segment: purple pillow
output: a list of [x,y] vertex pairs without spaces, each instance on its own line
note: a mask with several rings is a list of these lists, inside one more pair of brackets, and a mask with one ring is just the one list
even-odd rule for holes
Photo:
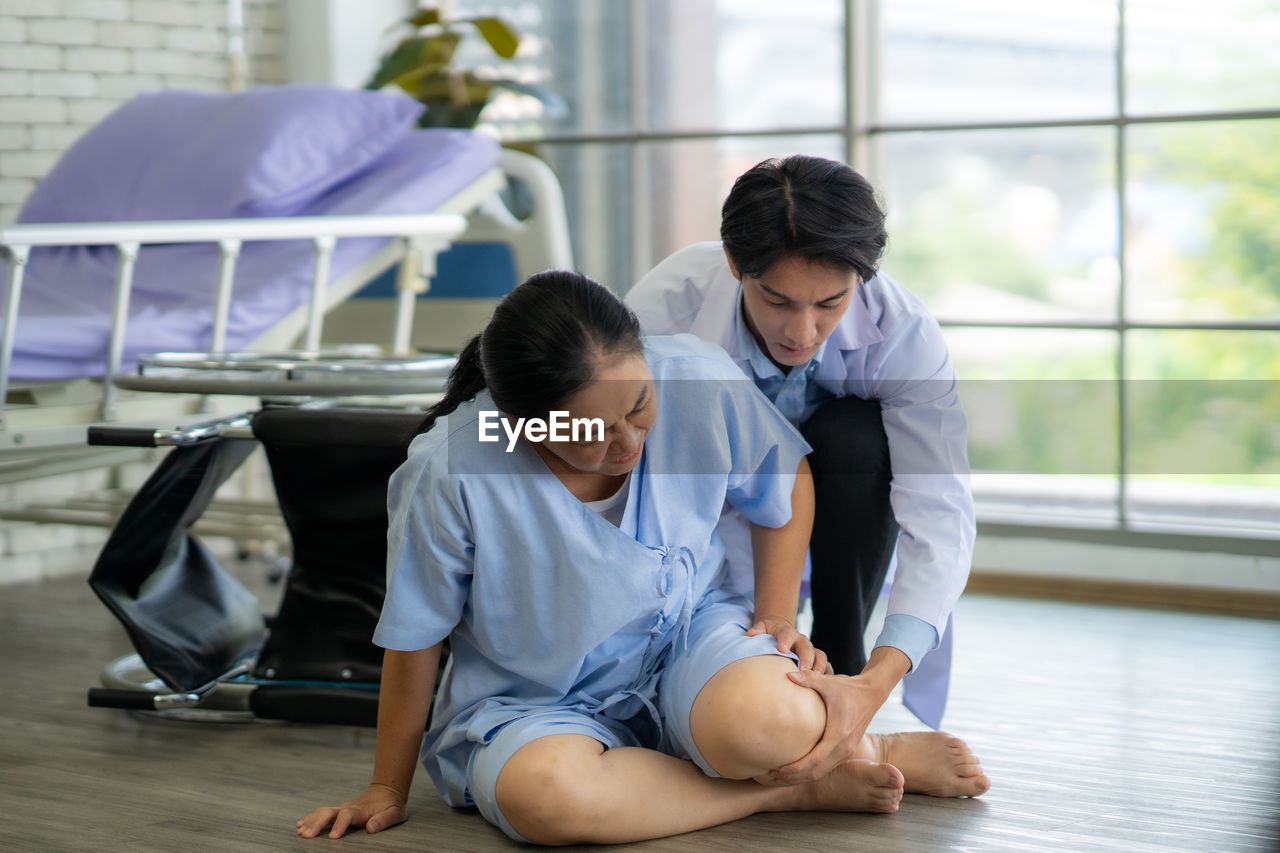
[[19,222],[154,220],[255,216],[259,206],[276,211],[305,203],[375,161],[410,130],[424,107],[407,96],[318,85],[264,86],[234,94],[170,90],[139,94],[84,134],[62,157],[30,195],[19,216]]

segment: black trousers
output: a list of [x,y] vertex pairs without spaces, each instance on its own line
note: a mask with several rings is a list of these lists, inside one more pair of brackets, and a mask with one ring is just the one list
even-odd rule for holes
[[867,663],[863,636],[887,572],[899,530],[889,500],[891,474],[888,445],[878,401],[846,397],[828,401],[800,429],[814,450],[808,458],[812,470],[816,504],[810,547],[814,645],[826,652],[837,674],[858,674]]

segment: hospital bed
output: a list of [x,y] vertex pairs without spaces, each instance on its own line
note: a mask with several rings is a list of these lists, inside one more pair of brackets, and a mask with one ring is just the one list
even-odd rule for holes
[[[511,252],[514,277],[572,264],[560,188],[546,164],[472,132],[412,129],[421,106],[403,97],[308,86],[280,86],[229,95],[169,92],[141,96],[108,117],[68,151],[28,200],[17,225],[0,228],[0,272],[6,285],[0,341],[0,485],[134,459],[138,451],[86,446],[85,426],[94,423],[180,426],[253,403],[233,395],[303,397],[438,391],[450,361],[412,356],[420,295],[428,289],[438,255],[454,243],[492,242]],[[372,278],[397,269],[394,300],[363,300],[359,338],[379,346],[335,353],[324,348],[331,337],[352,339],[341,312]],[[100,504],[36,506],[20,501],[0,509],[0,518],[107,524]],[[516,221],[497,198],[510,179],[522,181],[534,199],[533,216]]]
[[[493,245],[510,254],[510,286],[539,269],[572,267],[561,188],[546,164],[471,132],[411,129],[419,108],[403,98],[317,87],[267,87],[233,96],[162,92],[125,105],[68,152],[25,205],[19,225],[0,228],[5,291],[0,349],[0,484],[131,459],[131,454],[170,447],[133,497],[4,507],[0,518],[115,525],[92,571],[90,585],[127,629],[138,653],[109,663],[91,705],[371,724],[381,659],[369,640],[383,594],[386,479],[402,459],[424,406],[442,389],[452,357],[417,351],[420,314],[449,308],[424,299],[441,254],[458,245]],[[269,618],[198,537],[200,530],[217,535],[287,538],[292,561],[280,610]],[[213,496],[259,445],[267,448],[275,494],[268,507],[248,500],[215,517]],[[532,200],[532,215],[516,220],[498,198],[516,180]],[[359,300],[366,283],[394,269],[395,286],[390,300]],[[307,141],[327,127],[351,144],[323,150],[319,169]],[[487,307],[468,304],[471,313],[449,330],[459,345]],[[328,343],[354,337],[378,346],[334,349]],[[361,310],[344,318],[342,308],[358,301]]]

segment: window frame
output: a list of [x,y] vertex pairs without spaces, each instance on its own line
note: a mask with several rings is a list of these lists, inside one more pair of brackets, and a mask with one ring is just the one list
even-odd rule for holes
[[[1130,319],[1126,307],[1127,284],[1130,278],[1127,245],[1128,129],[1143,125],[1280,119],[1280,108],[1138,114],[1129,113],[1126,102],[1126,1],[1116,0],[1115,114],[1081,118],[929,123],[890,123],[877,121],[880,0],[842,0],[843,16],[844,121],[837,125],[748,130],[717,129],[652,131],[645,124],[649,10],[644,0],[627,0],[630,128],[618,133],[556,133],[529,140],[548,146],[625,145],[629,150],[634,186],[648,186],[645,144],[694,140],[750,139],[812,135],[839,136],[845,160],[881,187],[883,174],[875,157],[876,139],[903,133],[943,133],[1089,127],[1109,128],[1114,135],[1114,186],[1118,217],[1117,248],[1119,274],[1114,320],[1054,322],[935,317],[944,328],[1106,331],[1116,335],[1115,367],[1118,421],[1115,437],[1118,461],[1114,517],[1107,520],[1064,517],[1050,522],[1033,512],[1024,517],[978,512],[979,530],[990,535],[1039,537],[1272,556],[1280,529],[1280,518],[1273,529],[1223,527],[1133,519],[1129,510],[1131,416],[1124,378],[1128,375],[1127,333],[1140,330],[1171,331],[1280,332],[1280,321],[1152,322]],[[649,269],[652,243],[650,201],[645,193],[632,193],[630,247],[633,282]]]

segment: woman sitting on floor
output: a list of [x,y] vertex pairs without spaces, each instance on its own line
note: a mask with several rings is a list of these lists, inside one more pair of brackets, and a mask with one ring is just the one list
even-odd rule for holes
[[[389,488],[390,530],[387,596],[374,640],[385,648],[374,775],[367,791],[340,806],[319,808],[298,822],[298,835],[340,837],[352,825],[374,832],[402,822],[417,753],[448,804],[474,807],[512,838],[542,844],[626,842],[681,833],[769,810],[895,811],[904,790],[922,790],[954,796],[980,794],[988,786],[975,757],[957,740],[936,733],[864,738],[859,756],[817,780],[794,786],[769,785],[769,771],[805,756],[823,736],[827,716],[821,695],[787,678],[800,669],[828,670],[826,660],[793,625],[813,508],[803,439],[719,349],[687,335],[642,339],[635,317],[608,289],[577,274],[550,271],[530,278],[501,302],[488,326],[461,353],[444,400],[431,410]],[[752,522],[756,581],[754,603],[724,589],[723,547],[714,529],[726,500]],[[448,637],[453,651],[423,740],[442,642]]]

